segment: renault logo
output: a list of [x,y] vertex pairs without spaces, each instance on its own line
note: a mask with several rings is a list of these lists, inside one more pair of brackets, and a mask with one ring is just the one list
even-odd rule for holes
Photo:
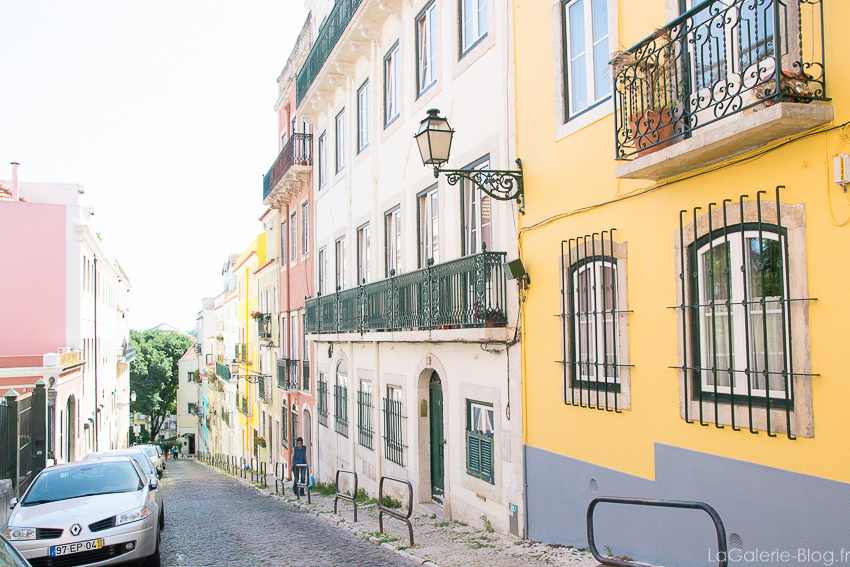
[[82,529],[82,528],[79,524],[75,524],[71,526],[70,531],[73,536],[77,536],[81,533]]

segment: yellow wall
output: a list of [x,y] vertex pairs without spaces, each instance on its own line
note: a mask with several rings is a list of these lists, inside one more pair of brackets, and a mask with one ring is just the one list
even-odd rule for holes
[[[837,129],[792,142],[749,161],[666,185],[637,196],[582,212],[568,213],[656,186],[652,181],[615,180],[613,114],[563,139],[557,139],[551,2],[514,1],[515,30],[518,155],[523,160],[527,215],[521,217],[521,256],[532,281],[524,308],[523,338],[525,441],[527,445],[648,478],[654,478],[654,443],[662,443],[850,483],[850,457],[846,416],[850,391],[846,359],[850,302],[847,297],[850,279],[850,199],[832,180],[832,157],[850,150],[850,145]],[[678,328],[675,309],[677,282],[674,247],[680,211],[747,194],[754,198],[757,190],[769,191],[763,199],[773,201],[776,185],[785,185],[783,203],[805,203],[809,296],[818,299],[810,304],[811,368],[821,376],[812,378],[815,438],[791,440],[780,434],[777,438],[686,423],[680,416],[679,372],[668,367],[677,365]],[[563,404],[563,377],[560,365],[561,349],[559,266],[561,241],[616,227],[616,241],[628,243],[627,276],[631,370],[632,409],[617,415]],[[850,19],[850,3],[827,0],[825,4],[827,92],[833,99],[837,125],[850,120],[850,83],[842,79],[850,75],[839,23]],[[619,50],[630,47],[666,23],[664,0],[620,0]]]

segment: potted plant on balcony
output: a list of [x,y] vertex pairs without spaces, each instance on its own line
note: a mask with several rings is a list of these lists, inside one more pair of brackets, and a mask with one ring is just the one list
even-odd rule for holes
[[250,313],[250,316],[255,320],[261,320],[264,318],[264,314],[258,311],[254,311]]
[[487,327],[493,327],[505,325],[507,321],[507,318],[504,312],[499,306],[495,308],[491,308],[487,310],[486,321]]
[[266,444],[266,440],[262,437],[257,437],[255,438],[255,442],[257,446],[264,448],[266,448],[267,442]]
[[677,119],[681,112],[685,91],[682,74],[676,72],[675,46],[671,39],[670,32],[667,28],[658,28],[651,41],[635,51],[617,51],[611,57],[611,67],[623,106],[623,119],[627,123],[625,131],[628,140],[633,140],[639,157],[670,146]]

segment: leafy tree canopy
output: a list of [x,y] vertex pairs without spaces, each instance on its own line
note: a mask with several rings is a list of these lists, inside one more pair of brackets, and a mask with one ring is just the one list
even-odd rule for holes
[[141,413],[150,417],[151,428],[150,433],[151,439],[155,439],[165,420],[174,412],[179,382],[178,361],[193,344],[193,338],[179,333],[164,333],[159,330],[152,329],[142,332],[130,330],[130,342],[136,349],[136,356],[130,363],[130,376],[131,390],[136,393],[136,401],[131,404],[131,411]]

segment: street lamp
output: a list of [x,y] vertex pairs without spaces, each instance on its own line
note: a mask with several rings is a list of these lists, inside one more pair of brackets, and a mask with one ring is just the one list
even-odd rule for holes
[[417,143],[424,165],[433,165],[435,179],[442,172],[447,174],[447,180],[450,185],[456,185],[460,179],[465,179],[472,183],[494,199],[506,201],[515,199],[519,205],[519,212],[524,214],[524,199],[522,165],[520,158],[516,159],[518,170],[507,170],[441,169],[440,166],[449,160],[453,131],[446,118],[439,116],[439,109],[429,109],[426,118],[420,122],[420,126],[414,137]]

